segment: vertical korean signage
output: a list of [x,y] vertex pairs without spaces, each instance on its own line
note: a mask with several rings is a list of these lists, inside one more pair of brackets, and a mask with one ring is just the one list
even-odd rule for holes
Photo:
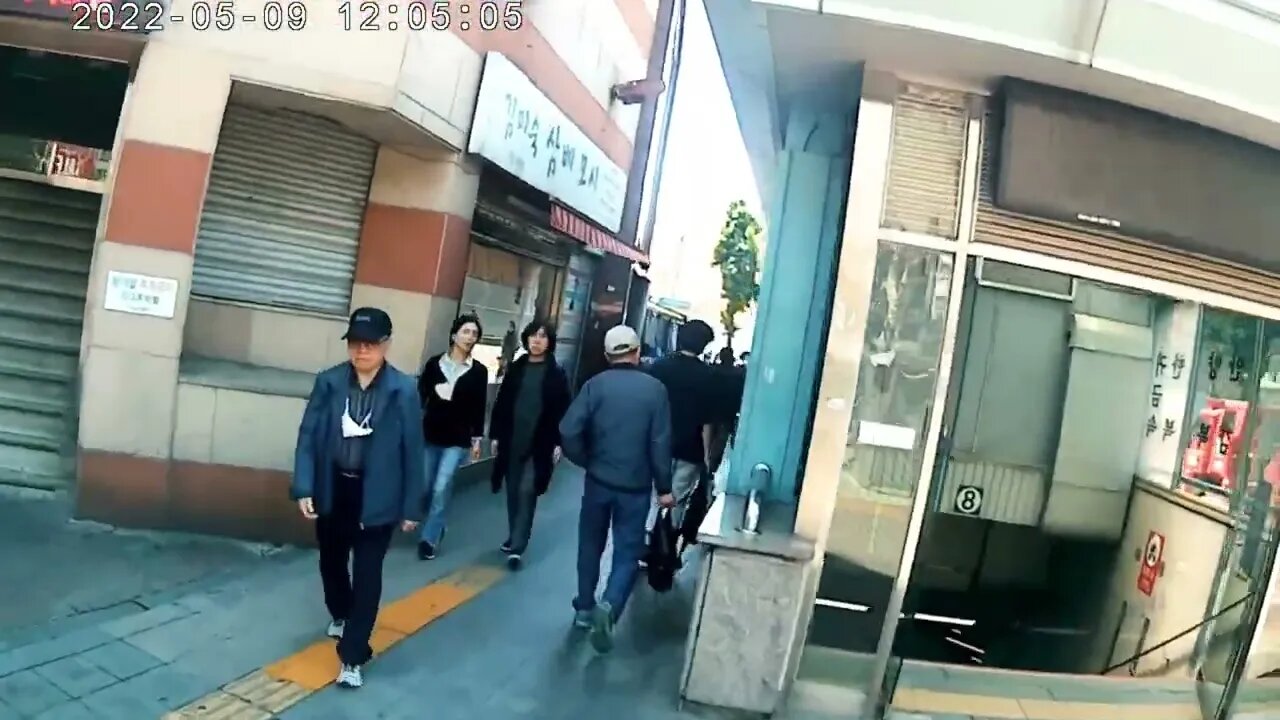
[[1178,300],[1158,309],[1154,324],[1155,345],[1151,362],[1149,406],[1143,429],[1136,474],[1139,478],[1167,487],[1173,488],[1180,453],[1183,424],[1191,391],[1194,352],[1199,318],[1199,304]]
[[523,181],[583,214],[613,232],[619,230],[627,181],[626,172],[589,139],[567,115],[539,90],[527,76],[501,53],[489,52],[486,57],[473,123],[468,143],[468,151],[482,156]]

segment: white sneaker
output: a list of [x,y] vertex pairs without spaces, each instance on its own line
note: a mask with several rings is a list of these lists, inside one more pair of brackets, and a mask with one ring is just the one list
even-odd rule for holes
[[336,681],[339,686],[354,689],[362,687],[363,683],[362,672],[360,666],[347,665],[343,665],[338,676]]
[[336,620],[330,622],[326,631],[326,635],[331,638],[338,639],[342,638],[345,626],[345,622]]

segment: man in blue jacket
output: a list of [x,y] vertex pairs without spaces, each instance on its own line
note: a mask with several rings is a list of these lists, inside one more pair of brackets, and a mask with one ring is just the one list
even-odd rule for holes
[[350,360],[318,374],[304,412],[297,444],[291,492],[305,518],[315,520],[325,604],[332,618],[326,634],[336,639],[341,668],[337,684],[355,689],[363,685],[361,667],[373,656],[369,642],[380,603],[383,564],[396,524],[411,533],[424,511],[424,445],[421,412],[414,380],[385,361],[393,325],[387,313],[375,308],[361,308],[352,313],[345,339]]
[[[578,592],[573,604],[576,626],[590,628],[592,645],[603,654],[613,649],[613,630],[635,585],[645,550],[646,521],[654,491],[662,507],[673,508],[670,410],[667,391],[661,382],[638,368],[641,342],[633,328],[618,325],[607,332],[603,344],[610,368],[587,381],[559,424],[563,454],[586,471],[579,525]],[[613,536],[612,568],[600,601],[596,600],[600,563],[611,528]]]

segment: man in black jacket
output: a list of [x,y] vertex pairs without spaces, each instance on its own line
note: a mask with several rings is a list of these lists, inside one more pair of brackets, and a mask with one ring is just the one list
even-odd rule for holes
[[[638,368],[640,341],[634,329],[618,325],[605,334],[605,354],[611,367],[587,381],[559,424],[564,455],[587,470],[579,522],[578,593],[574,600],[576,626],[592,628],[591,640],[598,653],[612,650],[613,629],[635,585],[645,550],[645,525],[653,491],[657,493],[660,506],[674,507],[671,482],[671,428],[667,391],[659,381]],[[595,597],[600,575],[600,563],[611,529],[613,538],[613,556],[610,574],[599,603]]]
[[396,523],[409,533],[415,529],[423,506],[423,442],[420,430],[421,415],[412,379],[385,361],[392,328],[390,316],[376,308],[360,308],[352,314],[346,335],[350,360],[319,374],[307,403],[299,430],[291,492],[305,518],[315,520],[325,602],[332,618],[327,634],[338,639],[337,652],[342,665],[337,684],[356,689],[363,684],[361,668],[372,656],[370,640],[380,602],[383,564]]

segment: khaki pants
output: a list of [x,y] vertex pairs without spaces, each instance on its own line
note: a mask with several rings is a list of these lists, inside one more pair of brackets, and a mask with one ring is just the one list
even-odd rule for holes
[[[703,473],[703,469],[700,464],[674,459],[672,475],[672,493],[675,497],[677,502],[676,506],[672,511],[672,521],[677,530],[680,529],[688,503]],[[646,527],[652,529],[656,521],[659,508],[657,504],[655,495],[647,522]]]

